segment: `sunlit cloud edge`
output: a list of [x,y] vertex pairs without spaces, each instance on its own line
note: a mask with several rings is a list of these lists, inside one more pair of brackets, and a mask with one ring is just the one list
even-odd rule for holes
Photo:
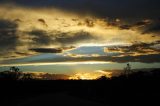
[[83,62],[58,62],[44,63],[30,63],[16,64],[0,64],[0,67],[11,66],[38,66],[51,65],[79,65],[92,64],[109,64],[114,62],[97,61],[85,61]]

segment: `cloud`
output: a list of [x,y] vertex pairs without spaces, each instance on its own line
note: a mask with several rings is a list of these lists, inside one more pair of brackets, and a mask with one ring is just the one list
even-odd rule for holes
[[93,20],[89,19],[86,19],[85,22],[88,27],[94,27],[94,23]]
[[[29,50],[34,52],[41,53],[62,53],[66,51],[69,51],[75,48],[74,46],[71,46],[69,47],[54,48],[30,48]],[[21,54],[26,54],[24,53],[18,53]]]
[[[120,56],[104,56],[90,57],[92,56],[84,57],[85,56],[79,57],[72,57],[68,56],[52,58],[39,59],[38,61],[36,60],[29,61],[29,65],[30,64],[33,64],[38,63],[36,64],[47,63],[45,64],[50,63],[58,63],[60,64],[64,62],[64,63],[71,62],[93,62],[93,61],[98,63],[99,62],[110,62],[121,63],[134,62],[149,63],[159,63],[160,61],[159,57],[160,55],[160,54],[148,54],[143,55],[138,55],[134,56],[130,55],[132,56],[126,55],[118,57]],[[9,61],[3,61],[3,64],[27,64],[28,62],[16,62],[16,60],[11,60]]]
[[91,42],[93,40],[98,39],[98,37],[96,37],[87,32],[81,31],[79,32],[71,33],[73,32],[66,33],[60,33],[60,35],[58,35],[55,39],[55,41],[62,44],[62,45],[71,44],[80,43],[87,42]]
[[149,25],[144,29],[143,34],[150,33],[154,34],[155,35],[159,36],[160,32],[160,20],[156,20],[151,24]]
[[28,56],[30,56],[34,54],[30,52],[25,53],[27,52],[19,51],[21,52],[16,51],[15,54],[20,57],[21,56],[25,56],[23,57]]
[[[97,61],[114,62],[120,63],[131,62],[136,62],[149,63],[160,62],[160,59],[158,58],[160,55],[160,50],[158,44],[159,46],[159,41],[155,42],[149,43],[136,43],[131,45],[125,46],[109,46],[104,48],[104,49],[107,54],[105,55],[95,55],[97,56],[90,54],[92,55],[75,54],[69,54],[69,53],[63,56],[61,57],[63,58],[54,58],[54,60],[50,58],[51,59],[46,59],[38,61],[40,62],[75,62],[80,61],[78,62],[87,61]],[[112,53],[112,55],[108,55],[108,53]],[[36,62],[35,60],[34,62]]]
[[18,26],[16,23],[8,20],[2,20],[1,18],[0,23],[0,52],[1,56],[5,55],[7,52],[7,54],[12,51],[16,49],[16,47],[19,43],[19,41],[18,37],[16,33]]
[[160,32],[160,20],[154,19],[144,19],[140,21],[139,21],[126,24],[123,24],[126,22],[118,24],[115,23],[114,26],[119,27],[119,29],[124,30],[133,30],[134,31],[135,30],[143,34],[152,34],[153,36],[151,37],[159,36]]
[[17,19],[14,20],[14,22],[19,23],[17,22],[22,22],[22,20],[17,18]]
[[116,62],[116,61],[120,63],[131,62],[136,62],[149,63],[153,63],[160,62],[160,59],[158,58],[160,55],[160,54],[150,54],[148,55],[143,55],[133,56],[129,56],[115,57],[114,56],[113,61]]
[[33,48],[28,50],[34,51],[40,53],[62,53],[62,49],[48,48]]
[[[25,35],[22,36],[21,34],[26,34],[24,33],[20,33],[22,32],[18,29],[19,27],[19,26],[17,22],[20,19],[17,19],[13,21],[8,20],[4,19],[0,19],[0,55],[1,59],[0,60],[2,59],[3,61],[3,58],[6,59],[19,58],[33,55],[34,54],[32,51],[28,51],[27,49],[29,46],[29,44],[24,40],[30,40],[27,38],[25,38]],[[45,40],[48,40],[46,37],[41,34],[42,35],[38,35],[42,38],[43,38],[43,41],[41,39],[35,38],[34,40],[40,43],[45,44],[46,42],[49,42]],[[31,33],[35,34],[39,34],[35,32],[37,31]],[[36,46],[38,44],[37,42]],[[45,43],[44,41],[45,41],[46,41]]]
[[[115,24],[116,26],[119,27],[120,29],[122,29],[122,30],[135,30],[136,29],[144,28],[147,27],[147,25],[149,25],[152,24],[152,20],[146,19],[137,22],[133,22],[133,23],[123,24],[121,23],[120,25]],[[122,24],[122,25],[121,24]]]
[[[74,48],[91,44],[95,46],[98,45],[130,44],[135,45],[137,40],[137,42],[143,42],[147,44],[153,42],[158,41],[160,38],[158,28],[159,23],[152,18],[154,17],[146,17],[140,18],[133,17],[128,17],[128,9],[126,15],[126,19],[117,15],[121,14],[118,11],[114,13],[108,13],[106,7],[103,11],[104,6],[109,5],[113,8],[119,7],[112,5],[117,3],[112,1],[109,2],[105,0],[92,2],[89,0],[84,1],[76,0],[78,2],[64,1],[49,1],[43,1],[41,0],[37,2],[33,1],[31,2],[23,0],[22,1],[16,0],[8,3],[8,0],[0,3],[0,36],[1,34],[0,43],[0,49],[1,59],[5,58],[6,59],[20,58],[35,55],[44,52],[53,52],[49,50],[41,50],[36,52],[36,50],[31,50],[31,49],[59,48],[63,50],[67,48],[69,50],[68,48],[73,49],[73,48],[69,48],[74,46]],[[151,48],[147,48],[141,47],[133,49],[133,47],[120,48],[116,51],[127,51],[128,55],[130,54],[130,56],[140,55],[143,53],[148,53],[153,54],[159,52]],[[83,12],[89,12],[89,14],[83,16],[77,13]],[[130,3],[127,1],[122,2],[118,1],[119,5],[123,5],[123,3]],[[155,11],[154,15],[157,19],[157,11]],[[42,5],[48,3],[44,8],[41,8]],[[144,13],[142,12],[136,14],[142,14],[138,16],[143,16]],[[132,1],[133,5],[139,1],[136,0],[136,2]],[[82,5],[82,4],[90,3],[86,6]],[[110,11],[114,12],[114,9],[110,9]],[[151,7],[148,7],[152,10],[155,10]],[[100,8],[95,8],[95,6],[98,7],[100,6]],[[111,4],[104,4],[107,2]],[[81,10],[82,6],[85,8]],[[153,14],[149,12],[145,12],[146,13]],[[95,55],[96,58],[100,56]],[[96,12],[100,10],[102,12]],[[61,7],[62,3],[64,6]],[[129,20],[128,18],[133,18]],[[47,5],[50,5],[49,8]],[[80,6],[80,8],[77,7]],[[7,11],[10,10],[10,12]]]
[[66,47],[74,45],[78,43],[89,42],[91,42],[93,40],[98,39],[98,37],[96,37],[87,32],[83,31],[71,32],[61,32],[53,31],[49,32],[51,31],[40,30],[34,29],[36,30],[33,30],[30,32],[27,33],[31,36],[33,36],[32,39],[33,42],[32,43],[36,45],[42,46],[49,45],[47,46],[52,45],[59,45],[63,47]]
[[127,30],[131,29],[132,26],[128,25],[122,25],[118,27],[123,30]]
[[158,40],[157,42],[147,43],[141,43],[143,42],[139,43],[135,43],[129,46],[118,46],[112,47],[114,46],[110,47],[106,47],[104,48],[104,52],[109,53],[118,53],[115,55],[120,56],[131,56],[144,55],[155,54],[159,54],[160,52],[159,48],[154,46],[160,43],[159,42]]
[[41,7],[46,8],[52,8],[52,7],[60,9],[65,11],[69,11],[81,14],[91,14],[96,16],[105,17],[111,17],[118,18],[116,17],[123,18],[131,18],[129,19],[136,18],[140,18],[144,17],[155,18],[159,16],[160,12],[158,11],[160,8],[159,6],[160,2],[159,0],[140,0],[142,1],[136,0],[132,1],[124,0],[121,1],[117,0],[108,1],[104,0],[99,1],[97,0],[76,0],[72,1],[62,0],[33,0],[16,0],[12,1],[8,0],[1,0],[0,2],[3,3],[12,3],[23,6],[24,7],[41,8]]
[[160,54],[151,54],[147,55],[147,54],[145,55],[130,56],[128,55],[129,56],[125,56],[127,55],[119,57],[117,56],[118,57],[114,56],[115,57],[111,56],[105,56],[93,57],[89,57],[75,58],[77,59],[71,58],[67,60],[69,61],[101,61],[105,62],[103,61],[110,62],[122,63],[131,62],[136,62],[149,63],[160,62],[160,59],[158,58],[160,55]]
[[146,19],[135,23],[134,25],[133,23],[133,27],[143,27],[148,25],[152,23],[152,20]]
[[39,22],[46,27],[48,27],[48,25],[47,25],[45,20],[41,18],[37,20],[39,21],[37,22]]
[[44,45],[50,45],[53,41],[52,36],[51,38],[51,34],[50,36],[48,32],[47,34],[47,32],[43,30],[39,30],[35,29],[36,30],[33,30],[30,32],[27,33],[31,36],[33,36],[32,40],[33,42],[32,43],[36,45],[41,45],[39,46]]

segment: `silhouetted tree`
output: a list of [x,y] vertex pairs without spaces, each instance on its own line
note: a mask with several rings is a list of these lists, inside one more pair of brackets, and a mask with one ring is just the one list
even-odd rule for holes
[[8,71],[4,71],[0,73],[0,78],[8,80],[19,80],[22,74],[23,73],[18,70],[21,70],[17,67],[10,67],[10,70]]
[[17,72],[18,73],[20,69],[17,67],[13,67],[15,66],[11,67],[10,66],[10,71],[13,72]]
[[128,76],[128,75],[132,73],[131,65],[128,63],[126,67],[124,69],[124,74]]

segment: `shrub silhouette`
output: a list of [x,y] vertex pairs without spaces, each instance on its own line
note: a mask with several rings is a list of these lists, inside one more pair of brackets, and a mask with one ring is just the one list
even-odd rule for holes
[[105,76],[100,76],[102,77],[97,78],[97,80],[107,80],[110,79]]
[[23,80],[32,80],[33,78],[32,74],[28,73],[24,73],[22,79]]
[[1,79],[10,80],[19,80],[22,75],[22,72],[18,70],[21,70],[17,67],[10,67],[10,70],[8,71],[4,71],[0,73],[0,77]]

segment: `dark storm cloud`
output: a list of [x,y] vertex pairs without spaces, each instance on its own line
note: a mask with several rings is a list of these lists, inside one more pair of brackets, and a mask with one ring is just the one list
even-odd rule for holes
[[29,50],[40,53],[62,53],[62,49],[48,48],[33,48]]
[[18,25],[15,23],[8,20],[2,20],[1,18],[0,23],[0,29],[3,30],[10,30],[8,29],[12,30],[15,30],[16,29]]
[[40,30],[36,30],[38,29],[34,30],[32,30],[32,31],[27,33],[32,36],[34,37],[32,38],[33,44],[40,45],[48,45],[52,43],[53,41],[50,34],[49,35],[46,31]]
[[139,21],[135,20],[135,22],[131,22],[127,24],[125,22],[123,23],[117,24],[116,22],[112,22],[112,26],[118,27],[119,29],[124,30],[135,30],[135,29],[141,33],[144,34],[153,34],[153,36],[158,35],[159,37],[160,31],[160,20],[154,19],[153,20],[147,19],[143,19],[145,20],[141,20]]
[[149,28],[144,32],[147,33],[160,33],[160,25],[156,25],[154,26]]
[[160,33],[160,20],[155,20],[153,23],[145,27],[144,32],[143,30],[144,35],[146,33],[154,33],[159,35]]
[[5,20],[1,19],[0,22],[0,59],[9,59],[14,58],[27,56],[32,55],[30,52],[27,52],[27,53],[22,50],[18,50],[17,47],[22,45],[21,39],[18,33],[19,33],[18,26],[17,22],[15,21]]
[[146,17],[149,18],[156,18],[159,16],[160,12],[160,5],[159,7],[160,1],[158,0],[118,0],[33,0],[35,1],[31,0],[1,0],[0,2],[3,3],[7,3],[11,2],[22,6],[39,8],[43,7],[53,7],[68,11],[70,11],[82,14],[86,14],[90,13],[95,15],[98,16],[104,17],[123,18],[142,18]]
[[2,52],[7,51],[5,52],[9,51],[8,52],[15,49],[16,47],[17,44],[18,46],[18,40],[19,42],[18,37],[16,33],[18,25],[14,22],[7,20],[0,20],[0,53],[4,53]]

